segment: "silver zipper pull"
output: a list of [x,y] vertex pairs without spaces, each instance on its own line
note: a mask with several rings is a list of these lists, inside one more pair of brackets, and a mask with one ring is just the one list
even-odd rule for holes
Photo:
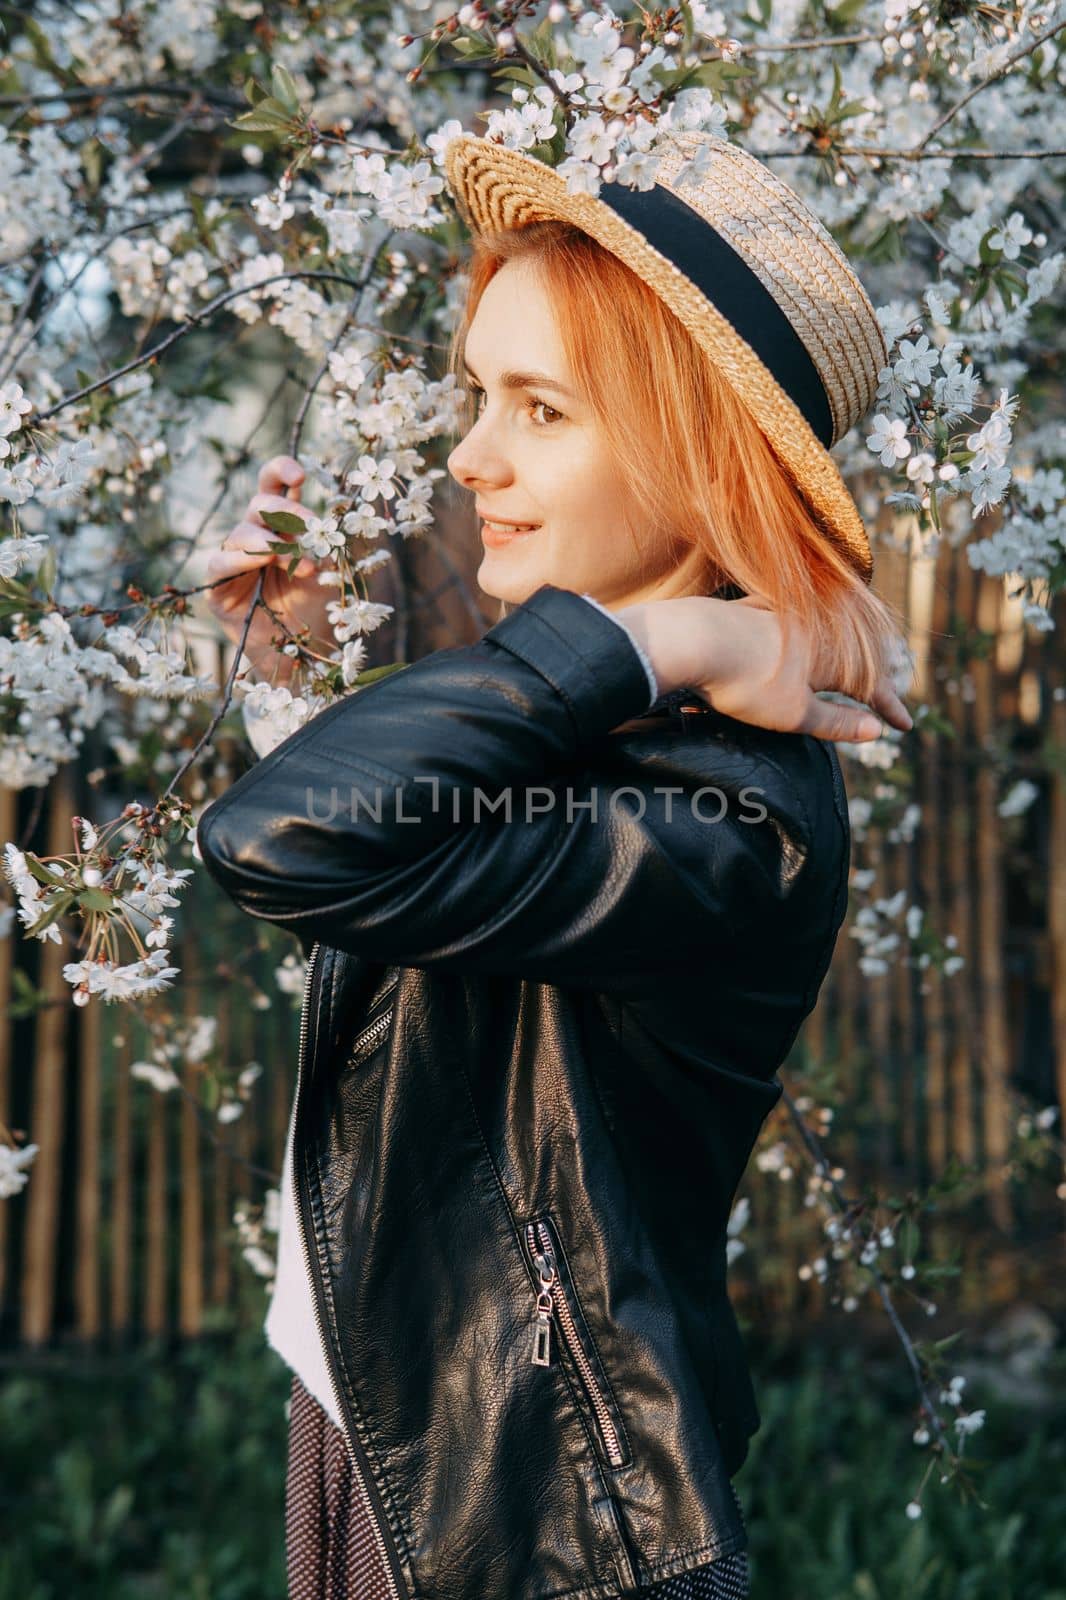
[[550,1366],[550,1343],[551,1321],[554,1303],[551,1288],[556,1276],[553,1260],[539,1253],[534,1254],[541,1281],[541,1290],[538,1294],[531,1359],[531,1363],[542,1366]]
[[551,1293],[544,1289],[538,1297],[531,1361],[535,1365],[550,1366],[550,1338],[553,1301]]

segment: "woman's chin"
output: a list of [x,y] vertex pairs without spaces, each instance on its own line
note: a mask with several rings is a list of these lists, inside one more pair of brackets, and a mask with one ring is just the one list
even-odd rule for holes
[[515,559],[507,549],[498,550],[486,549],[476,575],[476,580],[482,592],[491,597],[513,604],[520,604],[544,583],[552,581],[546,571],[540,570],[534,573],[531,564]]

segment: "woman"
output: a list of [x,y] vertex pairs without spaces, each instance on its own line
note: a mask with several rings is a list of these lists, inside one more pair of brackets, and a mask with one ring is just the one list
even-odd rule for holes
[[[760,1421],[725,1283],[725,1222],[759,1128],[782,1092],[775,1074],[816,999],[844,913],[849,852],[846,805],[833,740],[867,738],[862,707],[818,700],[819,689],[839,689],[901,729],[911,724],[884,665],[899,622],[870,589],[870,547],[827,449],[868,409],[886,353],[870,303],[831,238],[786,187],[737,147],[686,135],[652,191],[571,197],[548,167],[468,135],[447,148],[447,179],[475,234],[468,306],[455,343],[478,407],[448,466],[483,518],[479,584],[506,613],[474,646],[435,653],[337,702],[271,751],[202,814],[197,837],[206,867],[243,910],[294,931],[310,953],[270,1336],[294,1369],[287,1504],[289,1595],[434,1600],[601,1600],[621,1594],[700,1600],[747,1595],[746,1527],[730,1482]],[[296,504],[300,465],[280,457],[210,568],[215,614],[236,640],[261,566],[268,603],[329,648],[324,605],[309,561],[287,579],[258,513]],[[253,666],[273,676],[269,620],[245,641]],[[703,149],[702,181],[685,186],[682,162]]]

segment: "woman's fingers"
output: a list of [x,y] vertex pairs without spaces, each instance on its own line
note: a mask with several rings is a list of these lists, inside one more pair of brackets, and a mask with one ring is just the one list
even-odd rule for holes
[[[275,493],[260,492],[253,496],[249,502],[245,512],[245,518],[250,520],[264,510],[271,511],[280,511],[290,514],[294,514],[306,521],[312,514],[309,508]],[[274,538],[286,536],[271,534]]]
[[830,741],[865,742],[880,737],[883,730],[882,719],[865,709],[835,702],[821,700],[812,694],[807,714],[799,731]]
[[289,455],[280,454],[272,458],[262,466],[258,474],[257,487],[260,493],[275,495],[286,493],[290,502],[298,500],[305,475],[304,469],[296,459]]
[[274,558],[270,552],[257,552],[241,548],[235,549],[227,549],[213,552],[209,555],[206,570],[208,581],[213,583],[221,580],[228,579],[272,562]]
[[896,691],[890,679],[886,678],[879,681],[871,702],[873,710],[893,726],[904,732],[913,728],[913,717]]

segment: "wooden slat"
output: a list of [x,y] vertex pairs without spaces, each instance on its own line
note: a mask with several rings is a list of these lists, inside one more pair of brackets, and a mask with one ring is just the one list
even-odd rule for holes
[[[234,1283],[233,1249],[231,1239],[231,1160],[216,1144],[213,1148],[211,1209],[212,1215],[212,1261],[210,1298],[213,1306],[223,1307],[232,1304]],[[221,1061],[227,1061],[231,1038],[231,985],[221,985],[213,990],[217,1019],[217,1034],[218,1056]]]
[[[1060,1117],[1057,1132],[1062,1138],[1062,1118],[1066,1116],[1066,768],[1061,755],[1066,749],[1066,699],[1055,699],[1048,694],[1047,725],[1052,747],[1061,753],[1050,774],[1049,823],[1048,934],[1050,1007],[1055,1076]],[[1057,635],[1060,639],[1066,620],[1060,605],[1057,618]],[[1052,684],[1062,685],[1062,675],[1060,671],[1049,675]]]
[[[71,989],[62,976],[62,967],[72,958],[66,939],[58,944],[47,938],[41,942],[38,985],[49,1001],[36,1013],[30,1136],[39,1147],[27,1189],[20,1325],[22,1342],[30,1346],[45,1344],[53,1335],[66,1109],[65,1072]],[[74,811],[71,768],[62,766],[50,784],[47,806],[45,856],[68,854],[72,848],[71,817]]]
[[972,1019],[974,1014],[973,973],[974,954],[971,927],[969,824],[972,791],[965,758],[969,745],[969,722],[961,690],[962,675],[957,661],[958,635],[972,617],[973,573],[965,559],[952,562],[952,639],[946,641],[946,655],[953,676],[961,685],[954,695],[945,694],[944,703],[955,731],[942,823],[947,839],[948,882],[945,903],[945,928],[958,938],[957,954],[962,955],[966,965],[945,981],[948,1014],[951,1020],[950,1066],[951,1106],[950,1119],[953,1153],[967,1165],[976,1161],[977,1155]]
[[75,1227],[76,1247],[74,1263],[76,1321],[79,1338],[89,1342],[100,1336],[102,1323],[100,1260],[101,1232],[101,1099],[102,1001],[97,999],[77,1011],[78,1066],[79,1080],[75,1198],[76,1210]]
[[[182,1072],[186,1095],[181,1101],[179,1136],[179,1164],[181,1173],[179,1267],[179,1327],[183,1336],[194,1337],[202,1331],[204,1302],[203,1261],[203,1200],[200,1152],[201,1134],[197,1108],[201,1100],[201,1070],[198,1064],[185,1061]],[[190,1025],[200,1012],[201,993],[199,979],[201,964],[197,941],[188,937],[183,945],[180,978],[184,1021]]]
[[[989,760],[978,760],[974,786],[974,818],[979,914],[977,918],[975,958],[979,995],[977,1063],[982,1082],[981,1113],[984,1164],[988,1181],[986,1196],[990,1215],[998,1227],[1007,1232],[1011,1224],[1011,1202],[1005,1172],[1011,1133],[1009,1093],[1011,1054],[1007,1028],[1007,996],[1004,970],[1005,950],[1002,825],[996,809],[999,797],[999,775]],[[973,727],[978,751],[987,757],[999,730],[995,691],[994,658],[988,656],[973,663],[975,690]],[[1000,625],[1003,580],[980,574],[977,583],[977,623],[982,629],[995,633]]]
[[132,1091],[130,1068],[135,1057],[133,1042],[135,1020],[127,1015],[122,1019],[121,1030],[113,1041],[112,1178],[109,1211],[111,1245],[109,1283],[109,1329],[112,1337],[122,1339],[130,1333],[132,1309],[134,1196],[133,1184]]
[[[13,1023],[4,1019],[0,1024],[0,1122],[10,1130],[13,1118],[12,1047]],[[11,1002],[13,989],[12,976],[24,926],[15,918],[9,937],[0,940],[0,1018],[6,1019],[7,1009]],[[8,1256],[11,1239],[11,1208],[0,1202],[0,1319],[4,1315],[8,1284]],[[5,786],[0,786],[0,845],[16,841],[17,825],[17,792]]]
[[168,1308],[168,1269],[167,1254],[169,1243],[167,1182],[168,1178],[168,1156],[167,1145],[169,1097],[145,1085],[137,1085],[148,1098],[148,1130],[145,1184],[145,1202],[143,1306],[142,1316],[144,1330],[149,1336],[158,1337],[169,1331]]

